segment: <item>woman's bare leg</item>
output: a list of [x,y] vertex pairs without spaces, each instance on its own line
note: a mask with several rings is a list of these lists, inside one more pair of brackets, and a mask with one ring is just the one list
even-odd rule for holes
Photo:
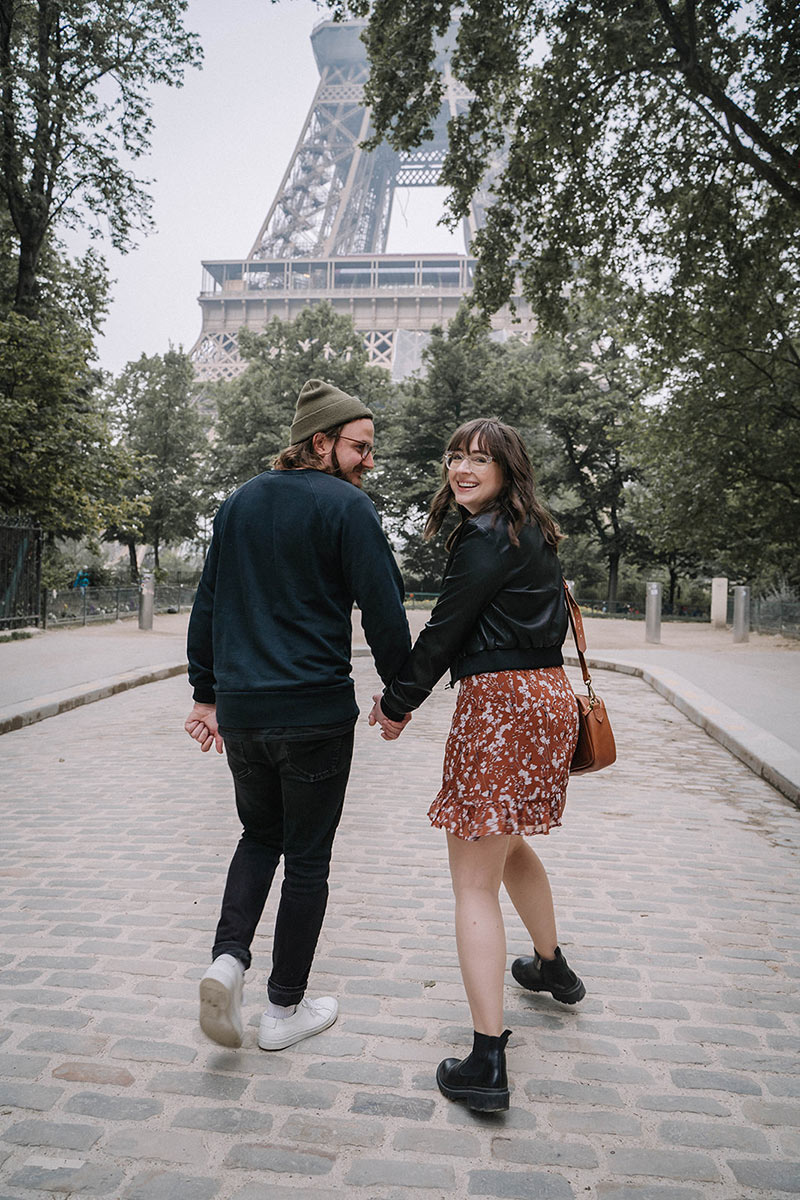
[[558,941],[552,893],[546,871],[537,854],[521,836],[512,836],[507,839],[510,843],[506,857],[502,880],[511,901],[529,933],[535,948],[544,959],[553,958]]
[[499,891],[509,844],[513,839],[505,835],[488,836],[473,842],[460,839],[447,832],[447,840],[451,878],[456,902],[455,925],[459,963],[475,1030],[495,1038],[503,1032],[503,983],[506,965],[505,933],[499,899]]

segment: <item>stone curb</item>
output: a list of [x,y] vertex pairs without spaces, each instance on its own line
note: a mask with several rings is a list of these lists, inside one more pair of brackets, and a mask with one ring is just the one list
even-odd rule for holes
[[17,707],[0,709],[0,735],[4,734],[81,706],[139,686],[172,677],[186,671],[185,660],[178,663],[161,664],[143,669],[135,669],[128,672],[96,681],[90,685],[84,684],[31,699],[25,709]]
[[[800,808],[800,754],[780,739],[760,728],[703,690],[694,686],[684,677],[666,668],[644,667],[629,661],[586,655],[587,666],[592,670],[607,670],[639,677],[753,771],[778,790],[794,804]],[[564,654],[565,662],[571,666],[579,666],[577,655]]]
[[[778,790],[800,808],[800,755],[780,739],[763,730],[676,673],[664,668],[643,667],[632,662],[589,655],[586,660],[590,670],[607,670],[639,677],[753,771]],[[0,735],[132,688],[178,675],[186,670],[185,660],[132,671],[98,681],[90,686],[80,685],[31,700],[25,709],[0,709]],[[575,667],[580,666],[576,655],[564,653],[565,664]],[[353,657],[369,656],[369,648],[354,646]]]

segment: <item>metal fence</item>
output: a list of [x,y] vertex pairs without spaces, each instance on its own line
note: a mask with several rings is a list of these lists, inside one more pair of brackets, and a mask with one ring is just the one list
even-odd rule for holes
[[779,633],[785,636],[795,638],[800,637],[800,602],[757,598],[751,602],[751,628],[763,633]]
[[[612,604],[608,604],[605,598],[579,593],[576,598],[583,612],[593,617],[611,617],[635,620],[645,620],[646,598],[644,589],[640,595],[622,595]],[[661,615],[663,620],[686,621],[710,621],[710,599],[707,605],[689,605],[678,603],[671,605],[662,597]]]
[[[47,593],[44,625],[85,625],[96,622],[138,617],[140,592],[137,587],[78,588]],[[800,602],[754,598],[751,602],[751,629],[762,633],[776,633],[795,638],[800,637]],[[645,600],[620,599],[610,612],[605,602],[598,598],[578,596],[580,607],[587,616],[613,617],[640,620],[645,618]],[[154,609],[155,613],[180,613],[191,607],[196,591],[196,584],[160,585],[155,586]],[[0,605],[0,629],[39,623],[40,607],[30,608],[32,593],[27,592],[28,601],[19,605],[16,615],[8,615]],[[695,609],[671,611],[668,605],[662,607],[662,620],[710,621],[710,610]],[[408,608],[431,609],[439,593],[410,592],[406,594],[405,601]],[[731,624],[733,602],[731,598],[728,617]],[[3,534],[8,531],[0,526],[0,548]],[[38,530],[27,527],[27,532],[37,534]]]
[[37,624],[40,617],[40,591],[42,536],[41,530],[28,519],[3,516],[0,520],[0,629],[12,629]]
[[[753,597],[750,603],[750,629],[756,632],[778,634],[793,638],[800,637],[800,602]],[[595,617],[612,617],[636,620],[645,620],[646,597],[621,596],[614,605],[610,606],[601,598],[581,594],[577,598],[584,615]],[[711,618],[710,605],[689,605],[677,604],[671,607],[667,601],[662,600],[661,620],[668,621],[709,622]],[[727,623],[732,626],[734,618],[734,597],[730,593],[727,604]]]
[[[64,591],[51,591],[46,594],[46,615],[45,622],[47,626],[70,625],[86,625],[92,623],[138,617],[140,592],[137,587],[75,588]],[[193,602],[196,590],[195,585],[156,585],[154,599],[154,611],[158,613],[179,613],[188,609]]]

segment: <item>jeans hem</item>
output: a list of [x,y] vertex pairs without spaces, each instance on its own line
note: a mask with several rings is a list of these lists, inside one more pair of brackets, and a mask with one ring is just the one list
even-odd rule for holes
[[252,960],[250,952],[244,949],[236,943],[226,942],[221,942],[215,944],[212,950],[212,961],[223,954],[230,954],[242,963],[245,970],[249,969]]
[[282,988],[273,984],[271,980],[267,983],[267,992],[268,1000],[272,1003],[284,1007],[299,1004],[305,996],[306,987],[292,988]]

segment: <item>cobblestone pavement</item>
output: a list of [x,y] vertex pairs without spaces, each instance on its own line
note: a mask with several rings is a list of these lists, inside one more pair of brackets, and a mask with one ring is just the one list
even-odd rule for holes
[[[254,1042],[269,960],[269,918],[258,940],[245,994],[248,1027],[242,1051],[225,1051],[204,1039],[196,1025],[198,980],[204,970],[228,860],[238,834],[227,769],[221,757],[201,755],[180,729],[189,704],[186,681],[173,679],[136,689],[0,738],[0,803],[5,851],[0,879],[0,1200],[31,1200],[49,1194],[129,1200],[451,1199],[459,1196],[618,1200],[746,1200],[800,1193],[800,928],[799,815],[796,809],[637,679],[611,673],[595,679],[613,715],[620,760],[613,769],[572,783],[564,827],[535,842],[552,875],[564,949],[587,983],[588,998],[573,1010],[520,991],[509,977],[506,991],[512,1102],[509,1113],[479,1117],[441,1098],[432,1074],[442,1056],[466,1052],[472,1035],[455,956],[451,899],[442,834],[430,828],[424,813],[436,789],[453,693],[440,687],[398,743],[387,745],[361,721],[348,801],[335,849],[330,906],[309,994],[338,994],[341,1018],[331,1030],[282,1053],[262,1053]],[[363,711],[376,681],[368,659],[354,665]],[[509,908],[509,957],[529,950],[521,925]]]

